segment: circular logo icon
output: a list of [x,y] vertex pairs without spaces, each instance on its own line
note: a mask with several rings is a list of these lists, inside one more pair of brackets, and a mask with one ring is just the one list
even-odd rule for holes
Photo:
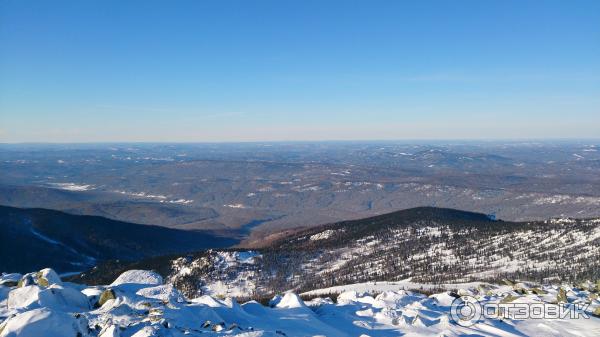
[[482,315],[482,309],[477,299],[471,296],[464,296],[455,299],[452,303],[450,310],[450,315],[453,321],[459,325],[466,327],[472,326],[480,320]]

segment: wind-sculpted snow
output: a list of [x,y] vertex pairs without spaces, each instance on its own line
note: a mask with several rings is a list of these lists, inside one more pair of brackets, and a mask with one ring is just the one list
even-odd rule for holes
[[[0,337],[125,337],[232,336],[249,337],[268,336],[275,337],[290,336],[474,336],[598,336],[600,332],[600,319],[592,315],[600,310],[600,303],[597,297],[600,285],[587,282],[575,288],[568,285],[556,286],[506,281],[506,286],[481,283],[457,285],[454,291],[443,291],[430,295],[400,289],[410,283],[378,283],[347,285],[347,289],[316,289],[311,292],[322,296],[304,300],[290,291],[273,297],[268,307],[252,300],[241,304],[231,297],[218,299],[207,295],[187,299],[170,283],[163,284],[159,275],[150,271],[135,270],[126,272],[110,285],[91,287],[69,283],[46,275],[53,275],[53,271],[47,270],[26,275],[2,274],[0,283]],[[574,306],[581,306],[580,315],[561,318],[520,318],[511,314],[498,314],[482,317],[471,324],[458,324],[451,312],[455,303],[466,303],[468,297],[482,304],[514,303],[544,305],[544,315],[558,308],[568,308],[567,312],[575,312]],[[423,289],[433,289],[432,285],[420,284]],[[239,257],[247,262],[248,254]]]

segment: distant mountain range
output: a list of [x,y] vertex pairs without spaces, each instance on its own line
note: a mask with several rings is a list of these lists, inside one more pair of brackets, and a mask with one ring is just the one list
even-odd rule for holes
[[583,218],[600,216],[600,142],[592,140],[576,142],[353,142],[202,144],[0,144],[0,205],[24,208],[41,208],[58,210],[73,214],[102,216],[113,220],[183,229],[253,232],[259,238],[273,231],[367,217],[420,206],[451,208],[496,215],[500,218],[513,221],[543,220],[552,217],[570,217]]
[[136,224],[112,220],[97,216],[72,215],[63,212],[43,209],[24,209],[0,206],[0,271],[11,272],[21,272],[50,266],[61,272],[82,271],[106,260],[115,259],[126,261],[134,261],[153,256],[194,251],[206,248],[226,247],[236,243],[234,239],[219,237],[202,231],[186,231],[156,226]]

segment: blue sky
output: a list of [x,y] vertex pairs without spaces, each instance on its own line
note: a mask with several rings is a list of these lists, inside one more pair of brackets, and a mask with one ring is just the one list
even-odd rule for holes
[[0,1],[0,142],[191,141],[336,140],[355,139],[600,138],[600,1],[490,1],[246,1],[35,1]]

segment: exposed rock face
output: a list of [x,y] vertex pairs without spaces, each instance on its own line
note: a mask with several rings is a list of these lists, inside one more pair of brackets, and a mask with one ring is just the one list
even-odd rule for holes
[[100,297],[96,306],[98,307],[102,307],[107,301],[112,299],[116,299],[116,295],[113,289],[108,289],[104,291],[103,291]]

